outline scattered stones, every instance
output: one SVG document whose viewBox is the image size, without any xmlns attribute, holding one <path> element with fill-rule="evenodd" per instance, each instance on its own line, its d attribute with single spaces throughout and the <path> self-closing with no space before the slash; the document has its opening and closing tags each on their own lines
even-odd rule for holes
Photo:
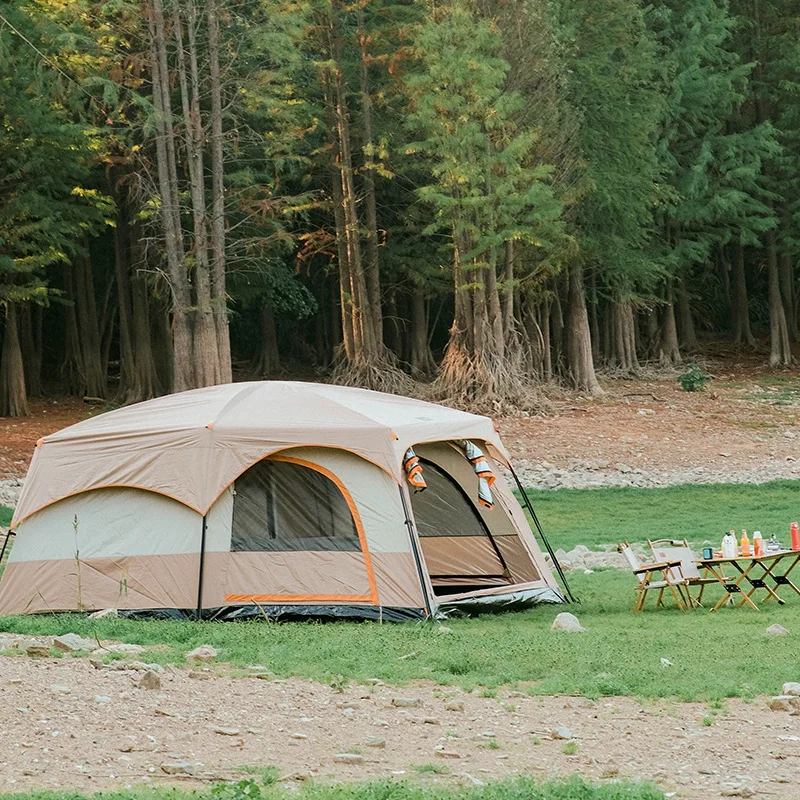
<svg viewBox="0 0 800 800">
<path fill-rule="evenodd" d="M 565 726 L 560 726 L 555 729 L 551 731 L 551 738 L 555 740 L 569 740 L 574 738 L 573 734 L 571 730 Z"/>
<path fill-rule="evenodd" d="M 198 647 L 186 654 L 185 658 L 187 662 L 191 662 L 196 661 L 206 663 L 214 663 L 219 654 L 219 650 L 211 645 L 205 644 Z"/>
<path fill-rule="evenodd" d="M 800 697 L 800 682 L 788 682 L 783 684 L 782 691 L 782 695 L 789 695 L 797 697 Z"/>
<path fill-rule="evenodd" d="M 408 708 L 421 707 L 423 704 L 421 699 L 416 697 L 393 697 L 391 701 L 391 706 L 402 708 Z"/>
<path fill-rule="evenodd" d="M 30 644 L 24 649 L 28 657 L 35 658 L 47 658 L 51 655 L 49 646 L 42 644 Z"/>
<path fill-rule="evenodd" d="M 445 702 L 444 709 L 451 712 L 464 712 L 465 706 L 463 701 L 459 700 L 452 699 Z"/>
<path fill-rule="evenodd" d="M 342 753 L 334 755 L 334 761 L 346 764 L 362 764 L 364 761 L 364 756 L 360 754 L 350 753 Z"/>
<path fill-rule="evenodd" d="M 53 647 L 62 652 L 69 653 L 94 650 L 97 647 L 95 642 L 80 636 L 74 633 L 68 633 L 54 638 L 52 642 Z"/>
<path fill-rule="evenodd" d="M 154 690 L 160 690 L 162 687 L 161 678 L 154 670 L 147 670 L 138 681 L 136 685 L 139 689 Z"/>
<path fill-rule="evenodd" d="M 574 614 L 567 612 L 561 612 L 556 617 L 551 627 L 551 630 L 569 632 L 586 632 L 586 630 L 580 623 L 578 619 Z"/>
<path fill-rule="evenodd" d="M 66 695 L 71 694 L 71 689 L 66 686 L 57 684 L 53 684 L 50 688 L 53 693 L 61 695 Z"/>
<path fill-rule="evenodd" d="M 160 769 L 165 773 L 169 775 L 181 775 L 196 776 L 203 765 L 201 764 L 189 761 L 166 761 L 160 764 Z"/>
<path fill-rule="evenodd" d="M 793 695 L 779 695 L 771 698 L 768 702 L 768 706 L 771 710 L 775 711 L 790 712 L 797 708 L 800 709 L 800 697 Z"/>
<path fill-rule="evenodd" d="M 102 657 L 110 653 L 114 653 L 122 655 L 137 655 L 145 651 L 145 647 L 140 645 L 125 643 L 111 643 L 102 645 L 99 649 L 94 649 L 89 655 L 93 657 Z"/>
<path fill-rule="evenodd" d="M 375 748 L 385 748 L 386 744 L 385 738 L 379 737 L 370 737 L 364 742 L 365 746 Z"/>
<path fill-rule="evenodd" d="M 766 630 L 766 636 L 774 637 L 786 635 L 790 632 L 786 628 L 781 625 L 776 623 L 777 624 L 770 625 Z"/>
<path fill-rule="evenodd" d="M 215 733 L 226 736 L 239 736 L 241 732 L 238 728 L 209 725 L 208 728 Z"/>
</svg>

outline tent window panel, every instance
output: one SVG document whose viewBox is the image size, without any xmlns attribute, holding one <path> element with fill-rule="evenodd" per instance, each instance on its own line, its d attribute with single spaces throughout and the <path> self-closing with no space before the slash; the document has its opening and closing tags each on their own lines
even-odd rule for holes
<svg viewBox="0 0 800 800">
<path fill-rule="evenodd" d="M 489 534 L 473 504 L 467 499 L 462 491 L 444 471 L 429 461 L 423 460 L 423 474 L 428 488 L 423 491 L 412 494 L 412 505 L 419 537 L 465 536 L 484 537 Z"/>
<path fill-rule="evenodd" d="M 248 470 L 235 482 L 231 547 L 232 552 L 297 551 L 357 551 L 361 549 L 354 520 L 345 498 L 334 482 L 321 473 L 305 466 L 283 462 L 263 461 Z"/>
</svg>

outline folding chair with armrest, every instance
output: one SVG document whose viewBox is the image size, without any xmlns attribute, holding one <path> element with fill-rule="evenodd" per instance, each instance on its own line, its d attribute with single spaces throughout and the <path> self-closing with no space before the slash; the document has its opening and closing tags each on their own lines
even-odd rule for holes
<svg viewBox="0 0 800 800">
<path fill-rule="evenodd" d="M 642 611 L 645 603 L 647 594 L 650 590 L 658 590 L 657 606 L 665 607 L 663 601 L 664 590 L 669 589 L 677 606 L 681 611 L 686 611 L 691 605 L 691 599 L 687 602 L 683 594 L 683 584 L 679 581 L 670 580 L 668 576 L 671 570 L 676 570 L 680 573 L 680 560 L 667 560 L 643 565 L 625 540 L 617 546 L 618 551 L 624 555 L 639 583 L 636 588 L 637 596 L 634 605 L 634 612 Z"/>
<path fill-rule="evenodd" d="M 691 607 L 698 606 L 702 607 L 702 597 L 706 585 L 719 583 L 718 578 L 710 574 L 709 570 L 704 569 L 702 575 L 697 565 L 696 557 L 686 539 L 679 540 L 671 539 L 648 540 L 648 545 L 655 559 L 663 561 L 680 561 L 680 569 L 671 569 L 668 574 L 668 580 L 682 585 L 686 590 Z M 693 587 L 701 587 L 697 597 L 692 597 L 690 590 Z"/>
</svg>

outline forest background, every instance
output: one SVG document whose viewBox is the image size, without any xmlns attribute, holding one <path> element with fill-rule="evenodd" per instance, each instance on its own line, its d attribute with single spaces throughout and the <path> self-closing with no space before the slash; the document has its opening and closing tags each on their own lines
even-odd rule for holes
<svg viewBox="0 0 800 800">
<path fill-rule="evenodd" d="M 313 377 L 497 411 L 535 406 L 538 386 L 556 382 L 586 393 L 599 393 L 598 370 L 630 378 L 647 363 L 673 367 L 712 336 L 759 349 L 772 366 L 790 365 L 798 331 L 800 234 L 800 0 L 170 0 L 1 0 L 0 5 L 0 416 L 26 415 L 29 395 L 70 394 L 121 403 L 246 377 Z"/>
</svg>

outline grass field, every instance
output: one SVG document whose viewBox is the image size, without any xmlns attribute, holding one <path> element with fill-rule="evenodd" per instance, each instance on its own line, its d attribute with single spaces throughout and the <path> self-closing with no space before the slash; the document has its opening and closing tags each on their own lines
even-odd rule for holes
<svg viewBox="0 0 800 800">
<path fill-rule="evenodd" d="M 208 790 L 192 791 L 171 788 L 107 791 L 91 795 L 92 800 L 286 800 L 291 797 L 300 800 L 664 800 L 664 793 L 653 786 L 623 782 L 592 786 L 577 777 L 567 781 L 536 783 L 528 778 L 491 783 L 482 788 L 460 789 L 421 785 L 417 783 L 391 781 L 350 784 L 306 784 L 298 791 L 289 791 L 277 786 L 265 786 L 249 779 L 233 785 L 217 784 Z M 82 800 L 82 795 L 72 792 L 39 791 L 17 794 L 0 794 L 3 800 Z"/>
<path fill-rule="evenodd" d="M 11 521 L 13 513 L 12 509 L 9 508 L 0 504 L 0 527 L 8 527 Z"/>
<path fill-rule="evenodd" d="M 634 577 L 628 572 L 601 570 L 591 575 L 572 573 L 568 576 L 581 603 L 571 608 L 589 632 L 575 635 L 550 632 L 549 627 L 560 607 L 543 607 L 520 613 L 446 622 L 453 634 L 441 635 L 433 624 L 378 625 L 374 623 L 290 624 L 91 620 L 75 615 L 0 618 L 0 630 L 41 635 L 70 632 L 166 647 L 146 655 L 148 661 L 182 663 L 185 651 L 205 642 L 222 649 L 220 658 L 234 669 L 263 663 L 280 676 L 296 675 L 329 682 L 378 678 L 397 684 L 422 678 L 466 688 L 516 685 L 533 694 L 625 695 L 707 700 L 778 692 L 783 681 L 800 680 L 797 639 L 800 634 L 800 599 L 792 594 L 784 608 L 767 603 L 759 614 L 748 609 L 725 608 L 713 615 L 702 609 L 685 615 L 672 608 L 655 610 L 652 597 L 644 614 L 633 615 Z M 594 545 L 624 538 L 639 542 L 649 535 L 685 535 L 699 543 L 730 527 L 760 527 L 763 533 L 785 529 L 794 515 L 794 484 L 785 482 L 759 486 L 702 486 L 661 489 L 562 490 L 534 495 L 539 515 L 555 547 L 569 549 L 579 542 Z M 763 631 L 777 621 L 790 630 L 790 635 L 770 640 Z M 667 658 L 673 666 L 664 667 L 660 659 Z"/>
</svg>

